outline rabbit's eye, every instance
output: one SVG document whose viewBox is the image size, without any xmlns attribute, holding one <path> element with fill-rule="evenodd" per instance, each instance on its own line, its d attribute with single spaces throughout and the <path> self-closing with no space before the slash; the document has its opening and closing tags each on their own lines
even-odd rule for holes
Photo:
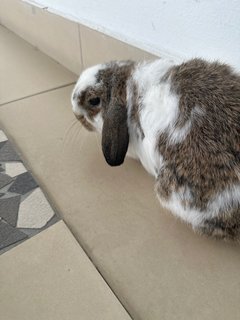
<svg viewBox="0 0 240 320">
<path fill-rule="evenodd" d="M 89 99 L 89 103 L 91 106 L 95 106 L 99 105 L 100 101 L 100 98 L 98 97 L 94 98 Z"/>
</svg>

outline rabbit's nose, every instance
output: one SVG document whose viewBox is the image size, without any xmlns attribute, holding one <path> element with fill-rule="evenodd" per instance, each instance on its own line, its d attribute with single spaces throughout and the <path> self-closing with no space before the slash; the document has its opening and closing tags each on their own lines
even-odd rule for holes
<svg viewBox="0 0 240 320">
<path fill-rule="evenodd" d="M 77 114 L 74 112 L 73 111 L 75 118 L 76 116 L 77 120 L 81 120 L 83 117 L 83 115 Z"/>
<path fill-rule="evenodd" d="M 72 99 L 77 101 L 77 99 L 78 97 L 76 92 L 74 92 L 72 98 Z"/>
</svg>

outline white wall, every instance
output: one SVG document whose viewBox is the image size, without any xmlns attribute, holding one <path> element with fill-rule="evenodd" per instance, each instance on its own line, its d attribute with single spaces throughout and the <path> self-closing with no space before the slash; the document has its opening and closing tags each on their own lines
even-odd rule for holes
<svg viewBox="0 0 240 320">
<path fill-rule="evenodd" d="M 159 55 L 168 55 L 183 58 L 189 58 L 195 56 L 204 57 L 210 59 L 219 59 L 225 62 L 228 62 L 240 69 L 240 0 L 39 0 L 35 1 L 27 0 L 28 2 L 37 3 L 51 11 L 56 12 L 75 21 L 79 22 L 134 45 L 138 47 Z"/>
</svg>

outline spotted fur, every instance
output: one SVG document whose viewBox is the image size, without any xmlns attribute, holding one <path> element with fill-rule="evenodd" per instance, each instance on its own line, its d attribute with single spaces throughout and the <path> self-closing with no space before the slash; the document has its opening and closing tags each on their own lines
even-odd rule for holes
<svg viewBox="0 0 240 320">
<path fill-rule="evenodd" d="M 102 133 L 103 145 L 103 152 L 108 163 L 112 165 L 120 165 L 123 161 L 127 150 L 130 155 L 140 160 L 146 170 L 156 178 L 156 193 L 161 203 L 173 213 L 191 225 L 196 231 L 219 238 L 240 240 L 240 76 L 228 66 L 217 62 L 210 63 L 200 59 L 194 59 L 176 66 L 171 61 L 157 60 L 151 62 L 135 63 L 130 61 L 122 62 L 114 62 L 93 67 L 81 75 L 72 96 L 73 109 L 76 115 L 87 129 L 96 128 Z M 101 96 L 101 104 L 94 108 L 88 104 L 90 97 Z"/>
</svg>

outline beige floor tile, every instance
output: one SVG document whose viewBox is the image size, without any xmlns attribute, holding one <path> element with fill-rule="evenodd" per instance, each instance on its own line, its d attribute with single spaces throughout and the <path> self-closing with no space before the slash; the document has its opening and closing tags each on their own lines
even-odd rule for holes
<svg viewBox="0 0 240 320">
<path fill-rule="evenodd" d="M 0 105 L 5 103 L 44 91 L 71 83 L 76 80 L 76 76 L 69 71 L 65 69 L 57 63 L 31 46 L 8 30 L 0 26 L 0 86 Z"/>
<path fill-rule="evenodd" d="M 81 25 L 80 28 L 80 34 L 82 46 L 83 64 L 85 68 L 92 65 L 113 60 L 125 60 L 129 59 L 136 60 L 154 59 L 157 57 L 153 55 L 137 48 L 122 42 L 97 31 L 91 29 L 85 26 Z"/>
<path fill-rule="evenodd" d="M 48 11 L 31 5 L 20 0 L 0 0 L 0 20 L 2 24 L 29 42 L 73 72 L 79 74 L 82 68 L 81 65 L 81 58 L 78 28 L 78 24 L 54 14 L 49 13 Z"/>
<path fill-rule="evenodd" d="M 240 283 L 240 253 L 239 246 L 215 241 L 196 235 L 186 226 L 160 207 L 153 193 L 153 179 L 149 177 L 138 163 L 128 159 L 120 168 L 111 168 L 105 164 L 100 148 L 100 141 L 94 134 L 86 132 L 77 125 L 70 127 L 74 120 L 71 110 L 69 98 L 72 87 L 68 87 L 22 101 L 0 108 L 0 125 L 4 124 L 6 131 L 16 143 L 32 169 L 65 220 L 115 292 L 135 319 L 200 320 L 235 320 L 239 319 Z"/>
<path fill-rule="evenodd" d="M 55 320 L 53 319 L 62 320 L 113 320 L 131 320 L 126 312 L 78 244 L 63 222 L 61 221 L 23 244 L 9 251 L 0 257 L 0 299 L 1 319 L 8 320 Z"/>
</svg>

